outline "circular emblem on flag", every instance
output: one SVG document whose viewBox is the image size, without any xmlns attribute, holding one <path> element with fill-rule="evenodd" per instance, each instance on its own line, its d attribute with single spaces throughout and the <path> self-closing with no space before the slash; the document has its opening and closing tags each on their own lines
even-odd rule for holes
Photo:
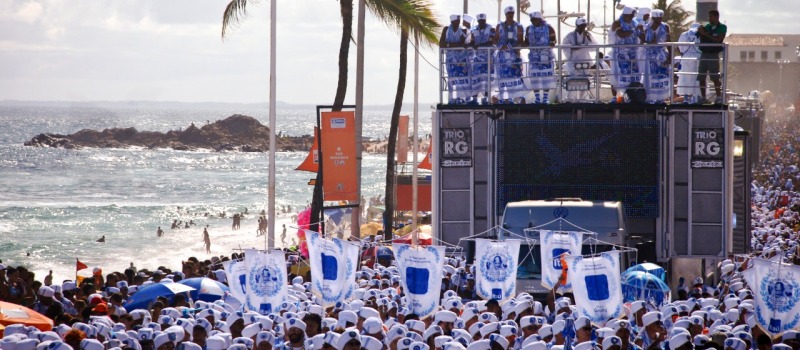
<svg viewBox="0 0 800 350">
<path fill-rule="evenodd" d="M 493 247 L 488 249 L 486 253 L 481 257 L 480 266 L 480 270 L 481 276 L 490 282 L 505 282 L 511 275 L 515 262 L 512 262 L 512 255 L 505 249 L 497 247 Z"/>
<path fill-rule="evenodd" d="M 559 218 L 564 218 L 568 217 L 569 213 L 569 210 L 565 207 L 561 206 L 555 209 L 554 209 L 553 213 L 554 217 Z"/>
<path fill-rule="evenodd" d="M 272 297 L 278 294 L 285 279 L 281 270 L 274 266 L 264 265 L 253 267 L 250 272 L 248 282 L 254 294 L 260 297 Z"/>
<path fill-rule="evenodd" d="M 760 291 L 762 298 L 765 302 L 766 306 L 769 310 L 783 313 L 788 312 L 793 309 L 800 299 L 800 285 L 795 281 L 789 279 L 779 278 L 774 270 L 770 270 L 768 274 L 762 281 L 760 287 Z"/>
</svg>

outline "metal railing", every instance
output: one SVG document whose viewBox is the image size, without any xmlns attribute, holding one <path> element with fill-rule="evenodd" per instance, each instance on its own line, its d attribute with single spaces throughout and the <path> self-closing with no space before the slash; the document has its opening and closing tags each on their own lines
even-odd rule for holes
<svg viewBox="0 0 800 350">
<path fill-rule="evenodd" d="M 440 70 L 440 104 L 460 104 L 477 105 L 545 103 L 544 99 L 535 99 L 542 95 L 547 96 L 550 103 L 624 103 L 636 98 L 626 93 L 631 81 L 641 82 L 648 103 L 665 104 L 694 103 L 726 103 L 728 45 L 723 45 L 720 53 L 708 56 L 700 53 L 700 48 L 720 45 L 671 42 L 659 44 L 629 45 L 595 45 L 579 46 L 557 45 L 553 47 L 515 47 L 511 49 L 501 49 L 496 47 L 440 48 L 439 66 Z M 700 86 L 698 69 L 702 62 L 709 62 L 717 59 L 719 66 L 720 95 L 716 94 L 711 74 L 705 74 L 705 86 Z M 548 59 L 530 62 L 528 58 L 531 51 L 548 56 L 547 51 L 553 54 L 553 65 L 548 68 Z M 597 58 L 601 51 L 605 56 L 602 63 Z M 702 99 L 700 89 L 705 87 L 706 97 Z M 582 58 L 567 59 L 578 53 Z M 691 53 L 684 57 L 681 52 Z"/>
</svg>

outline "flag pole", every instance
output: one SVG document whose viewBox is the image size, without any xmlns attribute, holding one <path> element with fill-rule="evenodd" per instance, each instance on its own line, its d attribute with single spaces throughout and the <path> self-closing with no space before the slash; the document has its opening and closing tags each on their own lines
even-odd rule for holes
<svg viewBox="0 0 800 350">
<path fill-rule="evenodd" d="M 274 247 L 275 223 L 275 200 L 276 178 L 276 171 L 275 167 L 276 159 L 276 80 L 276 6 L 277 0 L 271 0 L 270 11 L 270 52 L 269 111 L 269 156 L 268 175 L 269 179 L 268 192 L 268 234 L 265 235 L 265 248 L 270 249 Z"/>
<path fill-rule="evenodd" d="M 413 165 L 412 170 L 412 242 L 415 247 L 419 244 L 418 219 L 418 178 L 417 180 L 418 172 L 418 107 L 419 85 L 419 39 L 417 35 L 414 36 L 415 44 L 414 75 L 414 92 L 413 115 L 413 125 L 412 162 Z"/>
</svg>

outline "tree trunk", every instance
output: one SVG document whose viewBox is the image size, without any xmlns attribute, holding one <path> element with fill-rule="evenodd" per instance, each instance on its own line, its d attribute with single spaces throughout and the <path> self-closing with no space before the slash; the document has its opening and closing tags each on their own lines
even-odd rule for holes
<svg viewBox="0 0 800 350">
<path fill-rule="evenodd" d="M 407 67 L 407 58 L 408 32 L 405 28 L 401 28 L 400 43 L 400 58 L 399 73 L 396 96 L 391 117 L 390 129 L 387 147 L 387 167 L 386 178 L 384 219 L 385 227 L 385 239 L 391 239 L 394 214 L 394 203 L 395 155 L 395 151 L 398 135 L 399 121 L 406 81 Z M 403 137 L 408 137 L 408 135 L 403 135 Z"/>
<path fill-rule="evenodd" d="M 348 78 L 348 62 L 350 42 L 352 35 L 353 13 L 353 0 L 340 0 L 340 11 L 342 19 L 342 34 L 338 59 L 339 71 L 337 89 L 333 104 L 332 111 L 341 111 L 346 94 Z M 311 223 L 310 230 L 320 232 L 318 221 L 321 221 L 323 202 L 322 179 L 321 173 L 317 171 L 316 181 L 312 195 L 311 212 Z"/>
</svg>

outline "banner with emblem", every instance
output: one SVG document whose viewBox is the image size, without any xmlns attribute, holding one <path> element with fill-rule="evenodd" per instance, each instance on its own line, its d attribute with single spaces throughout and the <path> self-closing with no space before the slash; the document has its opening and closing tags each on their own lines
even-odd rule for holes
<svg viewBox="0 0 800 350">
<path fill-rule="evenodd" d="M 355 273 L 357 268 L 359 247 L 346 241 L 336 238 L 329 240 L 323 238 L 318 232 L 310 231 L 305 231 L 308 242 L 309 257 L 312 283 L 312 293 L 318 296 L 323 307 L 331 306 L 350 299 L 356 286 L 355 281 Z"/>
<path fill-rule="evenodd" d="M 486 239 L 475 239 L 475 263 L 477 264 L 476 275 L 476 292 L 481 298 L 488 299 L 494 299 L 501 301 L 512 298 L 515 294 L 517 271 L 517 266 L 520 244 L 520 240 L 493 241 Z"/>
<path fill-rule="evenodd" d="M 247 292 L 246 288 L 247 274 L 247 269 L 245 261 L 230 260 L 222 262 L 225 271 L 227 275 L 227 282 L 230 290 L 230 294 L 244 305 L 246 301 Z"/>
<path fill-rule="evenodd" d="M 800 324 L 800 275 L 800 266 L 757 258 L 753 258 L 751 267 L 741 273 L 748 285 L 752 288 L 755 301 L 755 316 L 757 322 L 765 329 L 774 336 L 795 328 Z"/>
<path fill-rule="evenodd" d="M 565 253 L 571 255 L 579 255 L 581 251 L 583 236 L 583 232 L 575 232 L 540 230 L 540 242 L 542 269 L 542 286 L 549 290 L 554 288 L 558 282 L 562 272 L 562 265 L 560 256 Z M 559 292 L 569 292 L 572 288 L 571 282 L 567 281 L 566 284 L 559 288 Z"/>
<path fill-rule="evenodd" d="M 595 257 L 571 256 L 565 259 L 569 268 L 568 273 L 568 279 L 571 284 L 576 306 L 578 307 L 578 316 L 587 316 L 594 324 L 603 325 L 607 320 L 620 315 L 623 309 L 623 303 L 621 287 L 620 266 L 620 253 L 616 251 L 602 252 Z"/>
<path fill-rule="evenodd" d="M 445 246 L 421 246 L 415 247 L 405 244 L 392 244 L 401 279 L 401 283 L 407 299 L 408 308 L 414 313 L 423 318 L 435 312 L 439 305 L 445 257 Z"/>
<path fill-rule="evenodd" d="M 246 307 L 251 311 L 255 311 L 263 315 L 267 315 L 277 310 L 286 297 L 288 289 L 288 282 L 285 256 L 283 251 L 277 250 L 266 252 L 253 249 L 249 249 L 245 251 L 245 262 L 247 274 L 246 283 L 246 287 L 247 295 L 245 303 Z"/>
</svg>

